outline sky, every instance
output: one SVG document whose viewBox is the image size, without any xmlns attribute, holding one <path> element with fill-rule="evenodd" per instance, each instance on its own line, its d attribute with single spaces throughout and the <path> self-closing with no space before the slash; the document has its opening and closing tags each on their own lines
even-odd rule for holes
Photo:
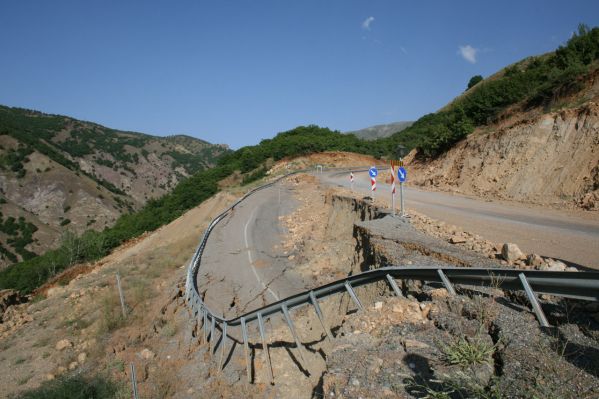
<svg viewBox="0 0 599 399">
<path fill-rule="evenodd" d="M 346 0 L 198 1 L 0 0 L 0 104 L 71 116 L 113 128 L 157 135 L 186 134 L 215 143 L 227 143 L 233 148 L 254 144 L 300 125 L 315 124 L 346 132 L 378 124 L 417 119 L 440 108 L 464 90 L 470 77 L 479 74 L 485 77 L 524 57 L 546 53 L 565 43 L 581 22 L 593 27 L 599 25 L 599 1 L 510 0 L 494 1 L 356 1 Z"/>
</svg>

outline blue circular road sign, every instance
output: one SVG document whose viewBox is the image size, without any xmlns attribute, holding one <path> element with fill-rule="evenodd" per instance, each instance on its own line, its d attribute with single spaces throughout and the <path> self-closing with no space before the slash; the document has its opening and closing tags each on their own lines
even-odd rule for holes
<svg viewBox="0 0 599 399">
<path fill-rule="evenodd" d="M 376 167 L 375 168 L 374 166 L 369 169 L 369 175 L 372 177 L 376 177 L 378 175 L 378 171 Z"/>
<path fill-rule="evenodd" d="M 397 172 L 398 178 L 401 183 L 405 182 L 407 178 L 407 172 L 405 168 L 404 167 L 400 167 Z"/>
</svg>

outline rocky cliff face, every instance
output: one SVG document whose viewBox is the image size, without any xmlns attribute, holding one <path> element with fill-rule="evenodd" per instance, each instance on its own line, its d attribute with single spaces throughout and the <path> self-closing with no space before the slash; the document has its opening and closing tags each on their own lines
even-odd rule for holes
<svg viewBox="0 0 599 399">
<path fill-rule="evenodd" d="M 411 184 L 480 196 L 507 199 L 534 203 L 579 206 L 589 209 L 599 209 L 599 103 L 589 102 L 581 106 L 519 120 L 502 126 L 479 129 L 449 151 L 433 161 L 411 161 Z"/>
</svg>

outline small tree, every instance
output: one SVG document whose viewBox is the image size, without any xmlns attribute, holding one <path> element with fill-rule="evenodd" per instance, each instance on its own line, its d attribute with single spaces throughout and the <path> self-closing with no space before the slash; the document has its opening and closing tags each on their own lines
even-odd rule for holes
<svg viewBox="0 0 599 399">
<path fill-rule="evenodd" d="M 468 90 L 474 86 L 478 83 L 483 80 L 483 77 L 480 75 L 475 75 L 470 79 L 468 83 L 467 90 Z"/>
</svg>

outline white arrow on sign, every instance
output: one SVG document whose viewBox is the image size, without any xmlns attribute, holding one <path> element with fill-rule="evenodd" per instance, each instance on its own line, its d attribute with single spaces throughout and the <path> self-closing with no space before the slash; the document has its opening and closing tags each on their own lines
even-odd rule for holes
<svg viewBox="0 0 599 399">
<path fill-rule="evenodd" d="M 402 169 L 398 170 L 398 174 L 399 173 L 401 179 L 405 179 L 405 174 L 400 170 Z"/>
</svg>

